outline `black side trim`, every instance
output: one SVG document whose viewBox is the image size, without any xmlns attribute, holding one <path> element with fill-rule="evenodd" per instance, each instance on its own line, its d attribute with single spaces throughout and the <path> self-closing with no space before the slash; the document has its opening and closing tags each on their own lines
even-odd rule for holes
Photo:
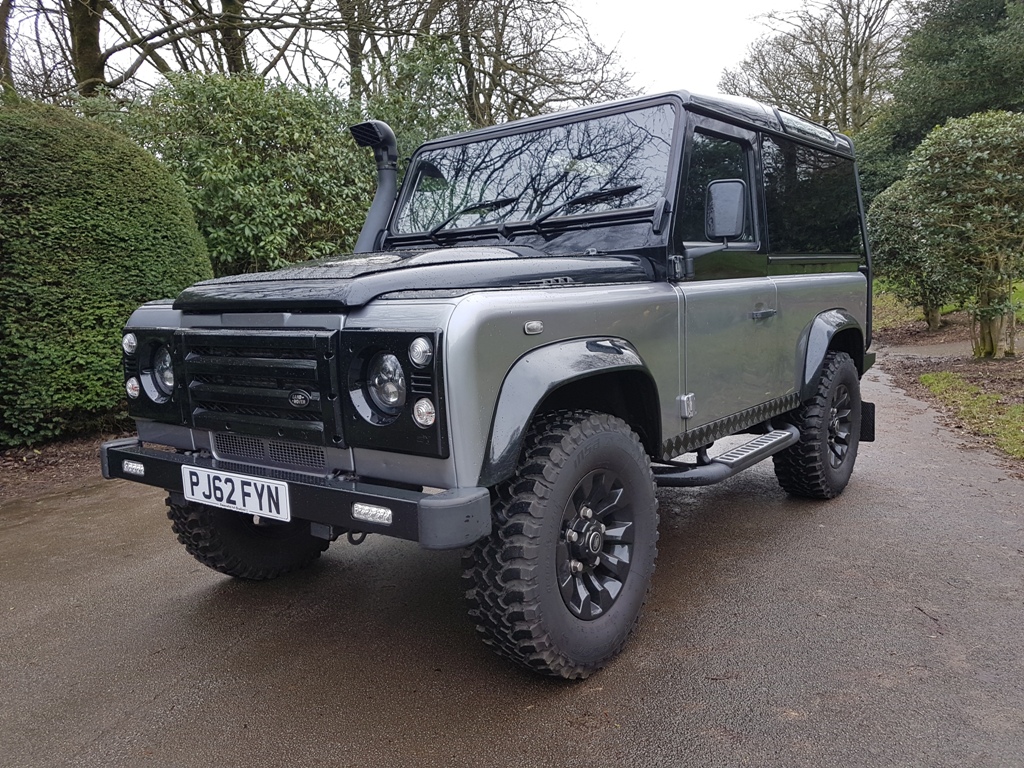
<svg viewBox="0 0 1024 768">
<path fill-rule="evenodd" d="M 770 401 L 680 434 L 662 443 L 662 459 L 666 461 L 674 457 L 697 449 L 724 437 L 735 434 L 796 408 L 800 402 L 798 394 L 794 393 L 783 397 Z"/>
</svg>

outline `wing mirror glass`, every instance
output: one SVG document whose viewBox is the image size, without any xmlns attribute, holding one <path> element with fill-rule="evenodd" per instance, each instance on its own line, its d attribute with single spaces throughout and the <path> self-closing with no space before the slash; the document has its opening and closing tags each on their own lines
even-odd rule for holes
<svg viewBox="0 0 1024 768">
<path fill-rule="evenodd" d="M 741 237 L 744 233 L 747 192 L 745 181 L 738 179 L 723 179 L 710 182 L 707 189 L 705 230 L 708 241 L 725 241 Z"/>
</svg>

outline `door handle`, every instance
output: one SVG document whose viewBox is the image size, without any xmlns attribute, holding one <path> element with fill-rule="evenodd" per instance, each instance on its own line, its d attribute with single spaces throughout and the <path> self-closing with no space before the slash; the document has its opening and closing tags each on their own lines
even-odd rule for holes
<svg viewBox="0 0 1024 768">
<path fill-rule="evenodd" d="M 763 310 L 757 310 L 750 313 L 750 317 L 754 320 L 758 320 L 767 319 L 777 314 L 777 309 L 765 309 Z"/>
</svg>

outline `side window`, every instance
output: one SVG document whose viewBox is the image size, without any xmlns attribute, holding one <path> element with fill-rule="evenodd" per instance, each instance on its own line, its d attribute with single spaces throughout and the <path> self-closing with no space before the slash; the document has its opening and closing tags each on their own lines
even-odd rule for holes
<svg viewBox="0 0 1024 768">
<path fill-rule="evenodd" d="M 748 242 L 753 241 L 753 227 L 750 200 L 751 186 L 748 157 L 744 143 L 734 139 L 723 138 L 696 130 L 692 138 L 689 165 L 681 215 L 679 220 L 680 234 L 683 241 L 706 241 L 705 225 L 707 185 L 712 181 L 722 179 L 740 179 L 746 182 L 748 193 L 744 233 L 737 241 Z"/>
<path fill-rule="evenodd" d="M 777 137 L 764 135 L 761 141 L 768 237 L 770 253 L 791 254 L 863 254 L 864 250 L 860 220 L 853 161 Z"/>
</svg>

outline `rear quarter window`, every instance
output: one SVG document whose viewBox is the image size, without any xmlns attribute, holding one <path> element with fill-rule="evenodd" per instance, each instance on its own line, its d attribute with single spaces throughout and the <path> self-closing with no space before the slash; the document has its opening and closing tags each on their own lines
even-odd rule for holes
<svg viewBox="0 0 1024 768">
<path fill-rule="evenodd" d="M 776 136 L 762 135 L 761 142 L 769 252 L 775 254 L 848 254 L 865 255 L 860 219 L 855 170 L 852 159 L 839 156 Z"/>
</svg>

